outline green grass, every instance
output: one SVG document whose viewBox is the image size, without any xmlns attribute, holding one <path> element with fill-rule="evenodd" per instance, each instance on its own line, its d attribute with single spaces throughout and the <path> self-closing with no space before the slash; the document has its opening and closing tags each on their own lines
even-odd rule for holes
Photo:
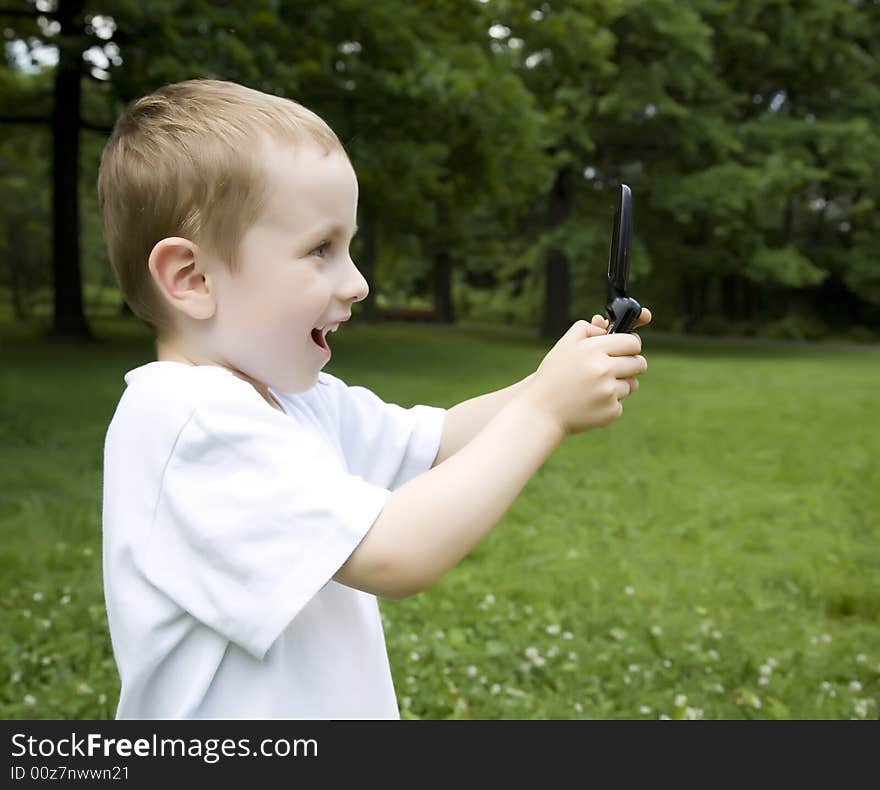
<svg viewBox="0 0 880 790">
<path fill-rule="evenodd" d="M 408 718 L 877 718 L 880 701 L 880 422 L 876 414 L 880 372 L 878 353 L 799 347 L 743 347 L 666 340 L 641 331 L 648 370 L 617 423 L 569 439 L 549 458 L 488 537 L 431 590 L 402 602 L 380 601 L 401 713 Z M 108 634 L 101 579 L 101 469 L 104 432 L 124 386 L 123 373 L 152 359 L 150 338 L 136 322 L 107 317 L 92 322 L 103 343 L 92 349 L 36 341 L 36 329 L 4 325 L 0 350 L 0 524 L 2 541 L 0 607 L 0 713 L 5 718 L 113 718 L 119 687 Z M 355 323 L 335 335 L 329 373 L 371 388 L 387 401 L 446 406 L 510 383 L 533 371 L 550 346 L 536 338 L 487 330 Z"/>
</svg>

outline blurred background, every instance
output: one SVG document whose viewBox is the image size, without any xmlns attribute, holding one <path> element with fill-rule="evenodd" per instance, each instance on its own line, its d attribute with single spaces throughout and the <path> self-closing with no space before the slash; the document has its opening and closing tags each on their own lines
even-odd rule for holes
<svg viewBox="0 0 880 790">
<path fill-rule="evenodd" d="M 650 368 L 621 420 L 606 430 L 571 438 L 542 468 L 492 534 L 434 589 L 399 604 L 381 603 L 401 710 L 408 718 L 878 718 L 880 583 L 877 389 L 880 330 L 880 63 L 880 3 L 876 0 L 368 0 L 213 2 L 181 0 L 0 0 L 5 59 L 0 64 L 0 522 L 2 545 L 0 711 L 10 718 L 112 718 L 118 690 L 103 608 L 100 547 L 102 441 L 129 369 L 153 359 L 150 335 L 121 300 L 101 237 L 95 185 L 102 146 L 124 104 L 166 83 L 199 77 L 229 80 L 296 100 L 322 115 L 343 142 L 359 177 L 359 232 L 351 252 L 372 290 L 335 342 L 330 372 L 399 403 L 453 404 L 527 376 L 572 321 L 604 312 L 607 259 L 617 186 L 633 188 L 635 237 L 629 291 L 655 318 L 641 333 Z"/>
<path fill-rule="evenodd" d="M 233 2 L 4 0 L 1 10 L 6 57 L 0 87 L 1 288 L 4 302 L 18 321 L 48 316 L 59 333 L 86 334 L 89 314 L 122 310 L 101 237 L 94 184 L 101 150 L 121 106 L 165 83 L 196 77 L 226 79 L 295 99 L 318 112 L 338 134 L 354 162 L 360 185 L 358 262 L 372 286 L 360 318 L 373 319 L 408 308 L 427 321 L 450 323 L 471 319 L 539 329 L 546 338 L 558 334 L 575 318 L 601 311 L 615 187 L 623 180 L 634 190 L 636 244 L 631 275 L 632 292 L 656 317 L 651 331 L 868 340 L 880 338 L 880 212 L 880 68 L 880 7 L 870 0 L 685 1 L 663 0 L 578 2 L 337 0 L 321 4 L 264 0 Z"/>
</svg>

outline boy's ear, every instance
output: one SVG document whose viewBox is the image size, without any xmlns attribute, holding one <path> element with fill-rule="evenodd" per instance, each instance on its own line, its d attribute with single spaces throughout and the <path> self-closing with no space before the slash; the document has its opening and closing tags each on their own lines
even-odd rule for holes
<svg viewBox="0 0 880 790">
<path fill-rule="evenodd" d="M 206 319 L 211 317 L 216 309 L 216 300 L 211 291 L 208 272 L 198 246 L 189 240 L 179 237 L 169 237 L 161 240 L 154 245 L 149 258 L 148 267 L 160 292 L 171 306 L 196 319 Z"/>
</svg>

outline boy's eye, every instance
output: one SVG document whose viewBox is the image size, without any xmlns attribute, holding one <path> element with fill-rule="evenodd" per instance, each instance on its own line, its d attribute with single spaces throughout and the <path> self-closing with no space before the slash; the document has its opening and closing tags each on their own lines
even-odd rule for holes
<svg viewBox="0 0 880 790">
<path fill-rule="evenodd" d="M 321 252 L 322 254 L 324 249 L 330 246 L 330 242 L 325 240 L 320 243 L 316 248 L 314 248 L 310 254 Z M 320 253 L 318 257 L 321 257 Z"/>
</svg>

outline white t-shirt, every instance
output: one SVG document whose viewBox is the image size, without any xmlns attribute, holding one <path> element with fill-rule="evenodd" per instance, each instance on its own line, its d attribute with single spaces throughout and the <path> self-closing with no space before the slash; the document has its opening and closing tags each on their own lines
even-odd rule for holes
<svg viewBox="0 0 880 790">
<path fill-rule="evenodd" d="M 116 719 L 240 718 L 267 719 L 399 719 L 377 597 L 331 580 L 375 521 L 391 491 L 430 468 L 438 451 L 446 409 L 421 404 L 407 409 L 384 401 L 369 390 L 320 372 L 316 386 L 301 394 L 270 391 L 286 411 L 274 410 L 250 384 L 220 366 L 155 361 L 131 370 L 105 437 L 103 491 L 103 575 L 111 642 L 122 684 Z"/>
</svg>

